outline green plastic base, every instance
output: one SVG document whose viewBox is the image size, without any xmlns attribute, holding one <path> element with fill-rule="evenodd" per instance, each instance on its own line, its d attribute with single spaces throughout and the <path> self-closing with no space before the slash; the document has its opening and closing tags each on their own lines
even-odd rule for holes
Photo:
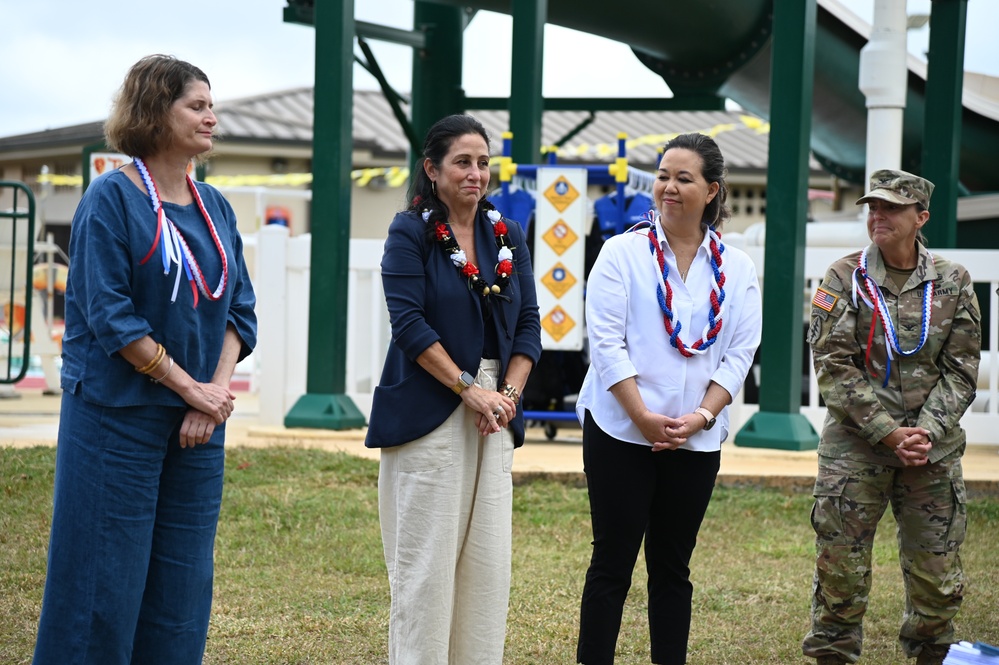
<svg viewBox="0 0 999 665">
<path fill-rule="evenodd" d="M 299 427 L 321 429 L 344 430 L 364 427 L 366 423 L 364 416 L 347 395 L 333 394 L 304 394 L 296 403 L 285 417 L 284 423 L 286 427 Z"/>
<path fill-rule="evenodd" d="M 745 447 L 766 448 L 801 451 L 814 450 L 818 447 L 819 437 L 809 421 L 801 413 L 756 412 L 737 434 L 734 440 L 736 445 Z"/>
</svg>

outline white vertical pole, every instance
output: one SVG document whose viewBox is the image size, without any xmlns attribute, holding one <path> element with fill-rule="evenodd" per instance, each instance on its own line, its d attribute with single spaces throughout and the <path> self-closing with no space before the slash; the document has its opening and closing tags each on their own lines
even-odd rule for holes
<svg viewBox="0 0 999 665">
<path fill-rule="evenodd" d="M 868 111 L 865 188 L 873 171 L 886 168 L 898 170 L 901 166 L 903 111 L 905 106 L 907 86 L 906 0 L 875 0 L 872 31 L 870 41 L 861 50 L 860 61 L 859 88 L 866 95 Z"/>
<path fill-rule="evenodd" d="M 989 288 L 990 296 L 989 343 L 991 351 L 988 355 L 988 414 L 993 415 L 999 414 L 999 292 L 996 281 L 992 281 Z"/>
</svg>

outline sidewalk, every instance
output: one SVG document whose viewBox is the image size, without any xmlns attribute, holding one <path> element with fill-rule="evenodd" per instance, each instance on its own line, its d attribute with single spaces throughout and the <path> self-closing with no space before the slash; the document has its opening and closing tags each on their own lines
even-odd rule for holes
<svg viewBox="0 0 999 665">
<path fill-rule="evenodd" d="M 816 451 L 791 451 L 739 447 L 730 442 L 723 445 L 719 485 L 776 487 L 791 491 L 811 491 L 817 465 Z M 304 447 L 344 452 L 373 460 L 378 460 L 379 451 L 363 447 L 364 430 L 335 431 L 262 426 L 257 424 L 258 396 L 247 393 L 238 393 L 235 410 L 227 425 L 227 445 L 260 447 L 273 446 Z M 541 428 L 529 429 L 524 447 L 517 451 L 514 458 L 514 473 L 521 480 L 534 477 L 557 476 L 580 484 L 584 483 L 581 449 L 581 430 L 568 424 L 559 428 L 555 440 L 549 441 Z M 12 446 L 53 445 L 56 441 L 60 397 L 41 395 L 41 390 L 18 390 L 19 398 L 0 399 L 0 448 Z M 999 497 L 999 446 L 969 445 L 963 460 L 965 480 L 972 495 L 982 493 Z"/>
</svg>

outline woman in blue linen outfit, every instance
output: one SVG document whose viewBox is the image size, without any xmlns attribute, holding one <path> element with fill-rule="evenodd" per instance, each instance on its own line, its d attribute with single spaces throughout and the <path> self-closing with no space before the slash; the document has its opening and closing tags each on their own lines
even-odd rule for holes
<svg viewBox="0 0 999 665">
<path fill-rule="evenodd" d="M 396 215 L 389 229 L 381 269 L 393 333 L 380 384 L 375 390 L 366 445 L 382 449 L 379 480 L 380 523 L 392 598 L 389 625 L 389 662 L 393 665 L 498 665 L 502 662 L 511 570 L 512 466 L 513 450 L 524 442 L 524 421 L 518 398 L 540 353 L 540 323 L 529 253 L 521 226 L 503 219 L 485 199 L 490 176 L 489 138 L 480 123 L 468 115 L 452 115 L 438 122 L 427 132 L 422 163 L 413 180 L 409 209 Z"/>
<path fill-rule="evenodd" d="M 61 385 L 63 390 L 56 462 L 54 502 L 46 581 L 34 665 L 194 664 L 203 660 L 212 596 L 213 547 L 222 494 L 224 424 L 235 404 L 228 385 L 236 363 L 249 354 L 256 341 L 255 299 L 245 265 L 233 210 L 217 190 L 188 178 L 190 160 L 210 151 L 216 124 L 208 79 L 200 69 L 169 56 L 148 56 L 129 70 L 104 129 L 109 147 L 141 158 L 92 182 L 72 221 Z"/>
<path fill-rule="evenodd" d="M 583 458 L 591 510 L 594 547 L 582 595 L 577 662 L 593 665 L 613 664 L 622 615 L 639 549 L 644 539 L 648 578 L 651 662 L 664 665 L 685 664 L 691 616 L 692 585 L 689 580 L 689 564 L 720 464 L 720 446 L 730 432 L 727 407 L 743 384 L 760 340 L 762 322 L 760 290 L 755 266 L 746 254 L 722 244 L 717 232 L 727 215 L 724 159 L 716 143 L 704 134 L 683 134 L 666 143 L 653 191 L 657 213 L 650 224 L 606 241 L 587 283 L 586 318 L 591 363 L 577 401 L 577 413 L 583 426 Z"/>
</svg>

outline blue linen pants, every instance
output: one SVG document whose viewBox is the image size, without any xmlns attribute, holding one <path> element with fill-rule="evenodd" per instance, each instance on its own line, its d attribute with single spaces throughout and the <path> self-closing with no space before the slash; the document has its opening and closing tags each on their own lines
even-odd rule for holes
<svg viewBox="0 0 999 665">
<path fill-rule="evenodd" d="M 45 590 L 33 665 L 194 665 L 202 662 L 212 599 L 214 537 L 221 504 L 224 460 L 224 425 L 216 428 L 209 443 L 185 449 L 179 447 L 179 430 L 187 407 L 105 407 L 89 403 L 77 395 L 63 393 L 56 460 L 54 502 Z"/>
</svg>

